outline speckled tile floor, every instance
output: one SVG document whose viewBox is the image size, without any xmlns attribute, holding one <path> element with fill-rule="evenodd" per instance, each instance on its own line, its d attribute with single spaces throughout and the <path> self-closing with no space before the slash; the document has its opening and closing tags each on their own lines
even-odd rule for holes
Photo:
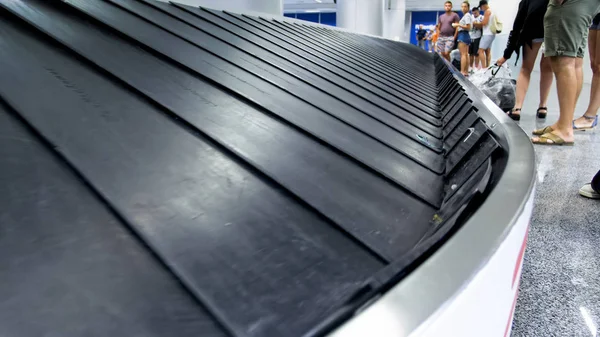
<svg viewBox="0 0 600 337">
<path fill-rule="evenodd" d="M 578 196 L 578 189 L 590 180 L 600 168 L 600 130 L 589 132 L 576 133 L 576 146 L 568 148 L 536 146 L 538 169 L 538 181 L 534 212 L 530 231 L 513 330 L 513 336 L 596 336 L 600 334 L 600 201 L 588 200 Z M 529 135 L 534 128 L 546 125 L 535 118 L 539 93 L 539 73 L 534 72 L 530 89 L 520 125 Z M 558 116 L 558 103 L 554 86 L 549 104 L 550 109 L 547 121 L 552 124 Z M 589 101 L 590 85 L 585 85 L 576 112 L 577 117 L 583 114 Z"/>
</svg>

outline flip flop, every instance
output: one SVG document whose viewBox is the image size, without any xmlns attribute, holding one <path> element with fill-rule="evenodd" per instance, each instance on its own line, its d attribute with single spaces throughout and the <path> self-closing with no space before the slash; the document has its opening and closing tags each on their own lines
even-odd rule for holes
<svg viewBox="0 0 600 337">
<path fill-rule="evenodd" d="M 536 136 L 541 136 L 545 134 L 550 133 L 555 130 L 550 126 L 548 126 L 541 129 L 535 130 L 531 133 Z"/>
<path fill-rule="evenodd" d="M 547 107 L 539 107 L 537 111 L 537 118 L 544 119 L 545 119 L 547 115 L 548 109 Z M 545 112 L 542 112 L 542 110 L 545 110 Z"/>
<path fill-rule="evenodd" d="M 575 142 L 567 142 L 559 136 L 552 133 L 547 133 L 538 137 L 538 140 L 536 140 L 532 139 L 532 143 L 535 144 L 539 145 L 556 146 L 573 146 Z M 550 141 L 552 142 L 547 142 Z"/>
<path fill-rule="evenodd" d="M 591 126 L 589 127 L 576 127 L 575 125 L 575 121 L 572 122 L 573 128 L 574 130 L 578 131 L 582 131 L 591 130 L 595 128 L 598 124 L 598 116 L 593 117 L 589 117 L 584 115 L 585 116 L 581 116 L 587 120 L 593 120 L 593 122 Z"/>
</svg>

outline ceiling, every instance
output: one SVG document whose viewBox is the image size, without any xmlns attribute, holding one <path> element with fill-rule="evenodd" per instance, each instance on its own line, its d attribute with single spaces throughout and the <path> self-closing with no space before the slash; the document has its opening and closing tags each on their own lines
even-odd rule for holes
<svg viewBox="0 0 600 337">
<path fill-rule="evenodd" d="M 320 0 L 322 1 L 314 0 L 284 0 L 284 5 L 306 4 L 316 4 L 320 3 L 327 4 L 332 4 L 335 2 L 332 0 Z"/>
<path fill-rule="evenodd" d="M 330 12 L 336 10 L 336 6 L 333 0 L 284 0 L 284 11 L 287 12 Z"/>
</svg>

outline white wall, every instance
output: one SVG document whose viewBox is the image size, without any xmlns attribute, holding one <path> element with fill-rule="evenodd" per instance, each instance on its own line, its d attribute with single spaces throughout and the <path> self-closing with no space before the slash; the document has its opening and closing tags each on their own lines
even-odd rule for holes
<svg viewBox="0 0 600 337">
<path fill-rule="evenodd" d="M 199 6 L 222 10 L 227 10 L 237 12 L 258 12 L 276 15 L 283 15 L 283 0 L 175 0 L 176 2 L 192 6 Z M 167 2 L 170 0 L 160 0 Z"/>
</svg>

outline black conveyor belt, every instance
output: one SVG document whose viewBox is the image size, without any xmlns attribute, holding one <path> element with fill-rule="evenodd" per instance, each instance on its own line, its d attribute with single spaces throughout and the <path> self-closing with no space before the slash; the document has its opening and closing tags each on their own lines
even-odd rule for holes
<svg viewBox="0 0 600 337">
<path fill-rule="evenodd" d="M 0 223 L 3 276 L 0 282 L 0 336 L 39 336 L 49 331 L 61 336 L 301 336 L 348 308 L 368 284 L 383 284 L 414 264 L 441 226 L 452 227 L 487 170 L 498 144 L 442 61 L 411 46 L 331 29 L 148 0 L 0 0 Z"/>
</svg>

